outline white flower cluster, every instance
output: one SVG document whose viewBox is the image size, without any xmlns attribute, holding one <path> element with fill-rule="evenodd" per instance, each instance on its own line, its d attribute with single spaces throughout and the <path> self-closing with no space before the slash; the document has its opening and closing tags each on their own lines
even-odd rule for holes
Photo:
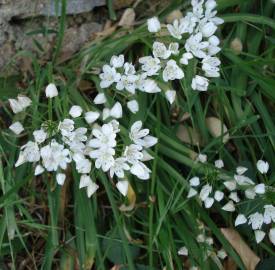
<svg viewBox="0 0 275 270">
<path fill-rule="evenodd" d="M 93 163 L 95 168 L 107 173 L 113 178 L 114 174 L 118 178 L 117 189 L 125 196 L 127 195 L 128 185 L 126 174 L 127 172 L 143 180 L 149 179 L 151 170 L 143 163 L 154 158 L 146 151 L 157 143 L 157 139 L 149 134 L 149 129 L 142 129 L 142 121 L 137 121 L 131 126 L 129 134 L 129 145 L 122 145 L 120 135 L 119 123 L 115 118 L 120 118 L 122 115 L 122 109 L 121 105 L 118 101 L 108 112 L 106 118 L 106 108 L 102 111 L 102 119 L 113 118 L 101 126 L 95 122 L 101 115 L 98 111 L 89 111 L 84 114 L 84 118 L 88 124 L 87 127 L 83 126 L 77 127 L 74 119 L 80 117 L 83 113 L 83 109 L 77 105 L 72 106 L 68 113 L 73 119 L 67 118 L 58 123 L 50 120 L 43 123 L 39 129 L 33 132 L 33 139 L 22 146 L 18 159 L 15 166 L 19 166 L 26 162 L 36 163 L 34 175 L 39 175 L 46 171 L 55 173 L 57 184 L 63 185 L 66 178 L 65 171 L 69 165 L 73 162 L 78 173 L 81 175 L 79 187 L 82 188 L 86 187 L 89 198 L 98 188 L 98 185 L 91 179 L 90 175 L 92 171 Z M 17 113 L 25 109 L 32 102 L 26 97 L 22 98 L 21 96 L 16 100 L 9 101 L 13 110 Z M 47 86 L 45 93 L 47 98 L 52 98 L 58 95 L 57 87 L 53 84 Z M 21 123 L 16 122 L 9 127 L 17 135 L 24 129 Z M 101 104 L 106 101 L 104 94 L 98 94 L 93 103 Z M 119 138 L 121 144 L 116 143 Z M 93 123 L 92 127 L 89 125 Z"/>
<path fill-rule="evenodd" d="M 221 209 L 228 212 L 238 212 L 238 204 L 242 202 L 242 200 L 248 200 L 261 199 L 264 205 L 262 211 L 258 211 L 250 214 L 251 215 L 238 214 L 235 221 L 235 226 L 238 226 L 242 224 L 248 223 L 255 232 L 255 238 L 257 243 L 261 242 L 264 238 L 266 234 L 263 230 L 261 230 L 264 225 L 275 225 L 275 208 L 273 204 L 268 203 L 268 198 L 264 195 L 268 192 L 274 192 L 274 188 L 263 183 L 256 184 L 252 179 L 245 175 L 248 169 L 242 166 L 238 166 L 232 180 L 225 180 L 222 184 L 218 183 L 219 189 L 215 189 L 215 182 L 212 180 L 212 184 L 208 183 L 201 185 L 201 179 L 197 176 L 192 177 L 189 181 L 190 188 L 186 198 L 191 198 L 197 195 L 203 204 L 205 208 L 209 209 L 214 205 L 215 201 L 219 203 L 225 202 L 224 203 Z M 265 175 L 269 169 L 269 163 L 260 159 L 256 164 L 258 172 Z M 269 239 L 275 246 L 275 228 L 271 228 L 269 232 Z M 222 160 L 215 160 L 215 167 L 218 169 L 224 168 L 224 164 Z M 207 161 L 204 157 L 203 162 Z"/>
<path fill-rule="evenodd" d="M 203 251 L 204 256 L 203 259 L 205 262 L 211 255 L 211 257 L 215 256 L 217 260 L 224 260 L 227 256 L 227 254 L 223 248 L 220 249 L 215 246 L 214 240 L 212 236 L 211 235 L 211 230 L 204 225 L 203 223 L 199 222 L 198 226 L 200 233 L 197 235 L 196 240 L 200 247 Z M 189 252 L 186 246 L 182 246 L 178 251 L 178 255 L 183 256 L 188 256 Z M 200 269 L 194 265 L 189 268 L 189 270 L 198 269 Z"/>
<path fill-rule="evenodd" d="M 132 99 L 132 105 L 135 109 L 128 108 L 135 113 L 139 109 L 134 96 L 137 90 L 149 93 L 157 93 L 163 90 L 168 101 L 172 104 L 176 97 L 176 91 L 173 90 L 172 81 L 184 79 L 184 66 L 188 64 L 189 60 L 196 57 L 201 64 L 201 68 L 204 74 L 198 74 L 194 76 L 191 87 L 195 90 L 204 91 L 208 90 L 209 80 L 205 77 L 220 77 L 219 70 L 220 60 L 215 56 L 220 50 L 218 37 L 214 35 L 217 29 L 217 25 L 224 23 L 222 19 L 216 17 L 216 1 L 212 0 L 192 0 L 192 6 L 193 10 L 187 13 L 185 17 L 176 20 L 171 24 L 165 26 L 171 42 L 161 42 L 162 35 L 158 35 L 157 33 L 164 30 L 159 21 L 156 17 L 149 19 L 147 23 L 149 32 L 155 33 L 158 38 L 152 45 L 152 55 L 140 57 L 138 61 L 141 67 L 137 70 L 133 64 L 125 61 L 124 55 L 112 56 L 109 64 L 105 64 L 100 75 L 100 88 L 113 88 L 116 92 L 122 92 Z M 180 41 L 184 38 L 185 42 Z M 159 81 L 165 82 L 160 84 Z"/>
</svg>

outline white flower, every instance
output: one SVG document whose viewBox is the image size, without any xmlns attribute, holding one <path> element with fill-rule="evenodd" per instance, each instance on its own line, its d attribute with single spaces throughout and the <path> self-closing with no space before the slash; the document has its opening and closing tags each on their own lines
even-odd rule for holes
<svg viewBox="0 0 275 270">
<path fill-rule="evenodd" d="M 237 192 L 231 192 L 229 196 L 229 198 L 233 201 L 237 203 L 240 202 L 240 198 L 238 196 Z"/>
<path fill-rule="evenodd" d="M 269 238 L 273 245 L 275 246 L 275 228 L 271 228 L 273 229 L 270 229 L 269 236 Z"/>
<path fill-rule="evenodd" d="M 217 190 L 216 192 L 215 190 L 214 199 L 219 202 L 224 198 L 224 193 L 221 191 Z"/>
<path fill-rule="evenodd" d="M 139 105 L 137 101 L 136 100 L 132 100 L 127 102 L 127 106 L 130 111 L 135 114 L 136 113 L 139 111 Z"/>
<path fill-rule="evenodd" d="M 224 249 L 220 249 L 217 253 L 217 255 L 220 259 L 224 260 L 227 256 L 227 254 Z"/>
<path fill-rule="evenodd" d="M 56 180 L 59 185 L 63 185 L 65 181 L 66 177 L 66 175 L 62 173 L 58 173 L 56 176 Z"/>
<path fill-rule="evenodd" d="M 212 191 L 212 186 L 211 186 L 208 184 L 207 184 L 203 186 L 200 192 L 199 196 L 202 201 L 205 201 L 208 197 Z"/>
<path fill-rule="evenodd" d="M 168 90 L 165 92 L 165 96 L 167 100 L 168 100 L 170 104 L 173 104 L 174 100 L 175 102 L 176 95 L 176 91 L 174 90 Z"/>
<path fill-rule="evenodd" d="M 65 119 L 59 123 L 58 130 L 60 130 L 62 135 L 65 136 L 70 136 L 71 133 L 74 129 L 74 121 L 70 119 Z"/>
<path fill-rule="evenodd" d="M 188 249 L 184 246 L 185 247 L 181 247 L 178 251 L 178 255 L 184 256 L 188 256 Z"/>
<path fill-rule="evenodd" d="M 196 160 L 202 163 L 206 163 L 207 161 L 207 155 L 203 154 L 200 153 L 197 157 L 197 159 Z"/>
<path fill-rule="evenodd" d="M 70 110 L 69 113 L 73 118 L 75 118 L 79 117 L 82 113 L 82 111 L 83 111 L 81 107 L 77 105 L 73 105 Z"/>
<path fill-rule="evenodd" d="M 127 196 L 129 186 L 129 182 L 125 180 L 121 180 L 123 181 L 118 181 L 116 184 L 116 186 L 119 191 L 123 196 Z"/>
<path fill-rule="evenodd" d="M 136 162 L 138 163 L 133 164 L 130 170 L 131 173 L 139 178 L 139 179 L 144 180 L 148 180 L 150 176 L 150 172 L 151 172 L 149 168 L 147 167 L 146 166 L 146 165 L 141 162 Z"/>
<path fill-rule="evenodd" d="M 118 56 L 115 56 L 115 55 L 111 57 L 110 64 L 112 66 L 115 68 L 118 68 L 123 67 L 124 63 L 124 55 L 122 54 Z"/>
<path fill-rule="evenodd" d="M 9 129 L 12 131 L 17 135 L 18 135 L 24 131 L 24 128 L 22 124 L 21 123 L 17 121 L 18 122 L 16 122 L 9 126 Z"/>
<path fill-rule="evenodd" d="M 204 201 L 205 208 L 207 208 L 207 209 L 212 207 L 213 203 L 214 203 L 214 199 L 209 197 L 207 197 Z"/>
<path fill-rule="evenodd" d="M 138 76 L 136 75 L 122 75 L 120 80 L 118 81 L 116 85 L 116 89 L 120 91 L 124 89 L 125 89 L 132 94 L 136 93 L 135 92 L 136 86 L 136 82 L 138 78 Z"/>
<path fill-rule="evenodd" d="M 99 128 L 94 128 L 92 131 L 92 135 L 96 138 L 92 138 L 90 141 L 89 139 L 88 145 L 93 148 L 112 148 L 116 146 L 116 134 L 111 123 L 107 123 L 109 124 L 104 124 L 103 126 Z"/>
<path fill-rule="evenodd" d="M 189 180 L 190 186 L 199 186 L 200 185 L 200 181 L 199 177 L 195 177 L 197 176 L 193 177 Z"/>
<path fill-rule="evenodd" d="M 263 240 L 266 234 L 264 234 L 266 233 L 260 230 L 257 230 L 254 232 L 255 236 L 256 242 L 259 243 Z"/>
<path fill-rule="evenodd" d="M 15 165 L 16 168 L 25 162 L 35 162 L 39 161 L 40 157 L 39 147 L 38 147 L 37 143 L 30 141 L 28 143 L 21 147 L 21 150 L 17 161 Z"/>
<path fill-rule="evenodd" d="M 103 74 L 102 72 L 99 76 L 101 80 L 100 85 L 101 88 L 107 88 L 115 82 L 118 82 L 120 79 L 121 75 L 118 73 L 117 73 L 115 68 L 108 65 L 104 65 L 103 68 Z"/>
<path fill-rule="evenodd" d="M 82 175 L 80 179 L 80 183 L 79 188 L 81 188 L 86 187 L 87 189 L 87 196 L 90 198 L 96 191 L 99 187 L 98 185 L 91 180 L 90 176 L 86 175 Z"/>
<path fill-rule="evenodd" d="M 190 188 L 188 194 L 187 193 L 187 198 L 191 198 L 199 193 L 193 188 Z"/>
<path fill-rule="evenodd" d="M 245 224 L 247 222 L 247 218 L 242 214 L 239 214 L 236 219 L 235 222 L 235 227 L 239 226 L 240 225 Z"/>
<path fill-rule="evenodd" d="M 179 43 L 175 42 L 171 42 L 173 43 L 170 43 L 168 49 L 171 53 L 173 55 L 178 55 L 179 53 Z"/>
<path fill-rule="evenodd" d="M 257 212 L 254 212 L 256 213 L 250 215 L 248 218 L 249 218 L 249 223 L 248 221 L 249 226 L 251 224 L 253 230 L 256 230 L 261 229 L 261 228 L 263 224 L 264 219 L 262 214 Z"/>
<path fill-rule="evenodd" d="M 265 184 L 261 183 L 263 184 L 259 184 L 254 187 L 255 193 L 260 194 L 265 194 Z"/>
<path fill-rule="evenodd" d="M 56 171 L 59 167 L 65 170 L 67 166 L 67 163 L 70 163 L 71 161 L 69 150 L 64 148 L 64 145 L 62 145 L 58 143 L 54 140 L 52 140 L 51 143 L 41 148 L 40 152 L 44 169 L 45 167 L 47 171 Z"/>
<path fill-rule="evenodd" d="M 236 169 L 237 174 L 239 175 L 243 175 L 248 169 L 247 168 L 242 166 L 238 166 Z"/>
<path fill-rule="evenodd" d="M 42 167 L 44 166 L 38 165 L 35 167 L 35 171 L 34 175 L 36 176 L 41 174 L 46 170 Z"/>
<path fill-rule="evenodd" d="M 122 107 L 120 103 L 118 102 L 117 101 L 111 109 L 110 112 L 110 116 L 112 116 L 112 117 L 117 119 L 122 117 Z"/>
<path fill-rule="evenodd" d="M 87 187 L 90 183 L 92 181 L 89 175 L 81 175 L 79 185 L 79 189 L 84 188 L 82 187 Z"/>
<path fill-rule="evenodd" d="M 222 210 L 230 212 L 234 212 L 235 210 L 235 206 L 233 202 L 234 201 L 230 201 L 222 207 Z"/>
<path fill-rule="evenodd" d="M 233 180 L 229 181 L 227 181 L 223 183 L 228 190 L 231 191 L 235 190 L 237 186 L 235 181 Z"/>
<path fill-rule="evenodd" d="M 141 121 L 137 121 L 131 126 L 130 130 L 129 137 L 135 144 L 140 145 L 146 148 L 149 148 L 157 143 L 157 138 L 156 138 L 152 136 L 148 136 L 149 132 L 149 129 L 141 129 L 142 127 L 142 123 Z"/>
<path fill-rule="evenodd" d="M 265 205 L 264 208 L 265 208 L 264 217 L 264 223 L 266 224 L 270 224 L 272 220 L 275 224 L 275 207 L 272 205 Z"/>
<path fill-rule="evenodd" d="M 97 169 L 102 168 L 103 171 L 106 172 L 113 166 L 115 161 L 113 156 L 115 155 L 115 151 L 113 148 L 109 148 L 106 147 L 102 148 L 98 148 L 100 149 L 90 151 L 89 156 L 94 159 L 96 159 L 95 164 L 95 166 Z"/>
<path fill-rule="evenodd" d="M 168 57 L 171 55 L 171 51 L 170 50 L 166 48 L 165 44 L 161 43 L 162 42 L 155 41 L 153 44 L 153 53 L 154 57 L 164 59 L 170 58 Z"/>
<path fill-rule="evenodd" d="M 171 35 L 172 36 L 177 39 L 181 39 L 182 38 L 182 34 L 186 32 L 186 27 L 184 21 L 182 20 L 175 19 L 173 22 L 173 24 L 169 24 L 167 25 L 167 29 Z"/>
<path fill-rule="evenodd" d="M 245 197 L 249 199 L 253 199 L 257 196 L 256 195 L 254 188 L 248 188 L 250 189 L 246 189 L 245 192 Z"/>
<path fill-rule="evenodd" d="M 242 175 L 234 175 L 234 179 L 236 180 L 237 184 L 241 186 L 248 185 L 254 185 L 254 183 L 251 179 L 246 176 Z"/>
<path fill-rule="evenodd" d="M 124 171 L 126 170 L 130 170 L 130 166 L 125 162 L 127 161 L 126 158 L 122 157 L 118 158 L 116 158 L 113 165 L 110 169 L 110 175 L 113 179 L 114 174 L 119 178 L 124 178 L 125 174 Z"/>
<path fill-rule="evenodd" d="M 160 89 L 155 81 L 151 79 L 146 79 L 147 74 L 143 73 L 142 74 L 138 76 L 138 78 L 136 82 L 136 87 L 141 91 L 149 93 L 154 93 L 161 92 L 161 89 Z"/>
<path fill-rule="evenodd" d="M 129 163 L 134 164 L 140 161 L 143 157 L 143 155 L 141 151 L 142 150 L 142 146 L 134 144 L 131 144 L 125 148 L 124 155 L 126 159 Z"/>
<path fill-rule="evenodd" d="M 219 169 L 220 169 L 224 167 L 224 164 L 223 160 L 219 159 L 220 160 L 216 160 L 215 163 L 215 167 Z"/>
<path fill-rule="evenodd" d="M 101 93 L 97 94 L 93 101 L 95 104 L 103 104 L 107 101 L 106 97 L 104 93 Z"/>
<path fill-rule="evenodd" d="M 76 165 L 76 170 L 79 172 L 77 173 L 86 174 L 90 173 L 91 169 L 91 163 L 83 154 L 79 153 L 75 153 L 73 156 L 73 160 L 75 161 Z"/>
<path fill-rule="evenodd" d="M 85 119 L 88 124 L 94 123 L 98 118 L 99 118 L 100 114 L 99 112 L 89 111 L 90 112 L 86 112 L 85 115 Z"/>
<path fill-rule="evenodd" d="M 156 33 L 160 31 L 161 29 L 161 25 L 158 18 L 157 17 L 153 17 L 147 20 L 148 31 L 152 33 Z"/>
<path fill-rule="evenodd" d="M 188 65 L 189 60 L 193 58 L 193 55 L 191 53 L 187 52 L 188 53 L 184 53 L 181 58 L 180 61 L 181 64 Z"/>
<path fill-rule="evenodd" d="M 15 114 L 20 112 L 26 109 L 30 105 L 32 101 L 28 97 L 21 95 L 16 98 L 18 99 L 9 99 L 10 106 L 12 110 Z"/>
<path fill-rule="evenodd" d="M 113 129 L 113 132 L 116 133 L 120 132 L 119 123 L 117 120 L 114 119 L 110 121 L 109 124 L 111 124 Z"/>
<path fill-rule="evenodd" d="M 131 63 L 126 62 L 124 65 L 124 71 L 125 75 L 134 75 L 136 73 L 134 65 Z"/>
<path fill-rule="evenodd" d="M 261 160 L 258 160 L 257 165 L 256 163 L 258 171 L 262 174 L 266 174 L 268 172 L 269 168 L 269 163 L 265 161 Z"/>
<path fill-rule="evenodd" d="M 48 98 L 52 98 L 58 96 L 58 91 L 56 85 L 52 83 L 48 84 L 45 90 L 46 97 Z"/>
<path fill-rule="evenodd" d="M 220 61 L 218 58 L 214 57 L 206 56 L 202 61 L 202 70 L 204 70 L 205 74 L 205 76 L 210 77 L 219 77 L 220 75 L 219 70 L 219 66 L 221 62 Z"/>
<path fill-rule="evenodd" d="M 199 27 L 199 31 L 202 33 L 203 37 L 206 37 L 207 38 L 213 35 L 217 29 L 217 26 L 212 22 L 202 21 L 204 22 L 200 23 Z"/>
<path fill-rule="evenodd" d="M 191 86 L 193 90 L 203 91 L 207 91 L 209 83 L 208 79 L 204 77 L 197 75 L 196 74 L 195 78 L 192 79 L 192 83 Z"/>
<path fill-rule="evenodd" d="M 48 135 L 47 134 L 43 129 L 38 129 L 40 130 L 35 130 L 33 133 L 33 135 L 35 140 L 38 144 L 43 143 L 46 139 Z"/>
<path fill-rule="evenodd" d="M 170 80 L 181 79 L 184 77 L 184 74 L 181 68 L 176 64 L 175 60 L 169 60 L 166 65 L 166 66 L 163 71 L 163 80 L 166 82 Z"/>
<path fill-rule="evenodd" d="M 209 43 L 205 41 L 202 41 L 202 33 L 199 32 L 199 33 L 190 36 L 187 40 L 185 44 L 185 47 L 186 51 L 191 53 L 198 58 L 204 58 L 206 57 L 206 53 L 205 50 L 209 45 Z"/>
<path fill-rule="evenodd" d="M 216 46 L 218 46 L 220 43 L 220 41 L 218 37 L 214 35 L 210 36 L 212 37 L 209 37 L 208 41 L 211 45 Z"/>
<path fill-rule="evenodd" d="M 151 56 L 145 56 L 140 58 L 139 59 L 139 63 L 141 63 L 142 64 L 141 69 L 146 72 L 147 75 L 150 76 L 157 75 L 161 67 L 159 59 Z"/>
</svg>

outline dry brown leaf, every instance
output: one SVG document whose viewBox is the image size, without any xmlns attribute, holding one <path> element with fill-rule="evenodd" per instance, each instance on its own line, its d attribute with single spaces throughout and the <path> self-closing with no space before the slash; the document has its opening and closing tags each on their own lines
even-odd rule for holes
<svg viewBox="0 0 275 270">
<path fill-rule="evenodd" d="M 225 262 L 224 265 L 224 270 L 237 270 L 237 266 L 233 259 L 229 257 Z"/>
<path fill-rule="evenodd" d="M 133 25 L 135 21 L 135 12 L 133 8 L 126 8 L 118 24 L 120 26 L 125 27 L 129 27 L 133 26 Z"/>
<path fill-rule="evenodd" d="M 239 255 L 243 262 L 247 270 L 255 270 L 256 267 L 260 260 L 260 259 L 250 248 L 244 241 L 241 237 L 238 232 L 233 229 L 229 228 L 221 228 L 221 231 L 225 237 Z"/>
<path fill-rule="evenodd" d="M 209 130 L 210 134 L 214 137 L 219 137 L 223 135 L 224 133 L 223 139 L 223 143 L 226 143 L 229 139 L 229 135 L 227 132 L 228 130 L 225 124 L 223 124 L 221 120 L 215 117 L 210 117 L 206 118 L 206 125 Z"/>
<path fill-rule="evenodd" d="M 177 132 L 177 136 L 182 142 L 187 143 L 193 145 L 201 145 L 201 139 L 199 134 L 197 130 L 191 127 L 184 125 L 180 125 Z"/>
</svg>

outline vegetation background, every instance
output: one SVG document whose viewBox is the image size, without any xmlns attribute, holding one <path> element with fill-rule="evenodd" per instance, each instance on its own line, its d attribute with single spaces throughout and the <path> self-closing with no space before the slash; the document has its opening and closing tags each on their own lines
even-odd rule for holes
<svg viewBox="0 0 275 270">
<path fill-rule="evenodd" d="M 139 95 L 139 103 L 144 106 L 136 116 L 124 115 L 122 126 L 141 118 L 160 140 L 153 153 L 152 176 L 148 182 L 131 179 L 131 188 L 127 198 L 123 198 L 104 174 L 99 173 L 94 176 L 100 184 L 100 192 L 90 199 L 78 187 L 78 176 L 74 170 L 67 171 L 69 179 L 61 189 L 49 175 L 34 177 L 30 164 L 14 168 L 20 145 L 27 140 L 29 131 L 38 127 L 47 114 L 47 106 L 43 104 L 44 96 L 43 91 L 51 76 L 58 82 L 60 94 L 54 105 L 56 115 L 61 119 L 65 117 L 71 105 L 78 104 L 89 110 L 94 106 L 91 102 L 99 83 L 97 73 L 101 66 L 108 61 L 112 55 L 123 53 L 134 62 L 136 58 L 149 53 L 152 41 L 144 23 L 147 18 L 158 15 L 163 22 L 171 11 L 188 9 L 188 1 L 173 0 L 169 1 L 134 1 L 127 6 L 135 10 L 135 20 L 117 25 L 126 9 L 114 10 L 111 0 L 107 0 L 107 6 L 100 7 L 95 11 L 104 14 L 105 28 L 90 38 L 77 53 L 61 55 L 69 19 L 66 13 L 66 0 L 61 0 L 62 7 L 57 29 L 52 29 L 48 23 L 28 34 L 38 49 L 36 53 L 29 51 L 18 51 L 2 71 L 0 82 L 0 189 L 0 269 L 136 269 L 182 269 L 183 259 L 177 253 L 181 246 L 186 245 L 190 253 L 188 261 L 197 263 L 202 269 L 249 269 L 244 263 L 244 256 L 235 251 L 219 229 L 223 227 L 232 227 L 234 219 L 217 209 L 206 212 L 196 200 L 186 200 L 187 179 L 192 173 L 213 168 L 210 163 L 202 167 L 193 161 L 194 151 L 206 153 L 210 162 L 220 157 L 226 165 L 226 173 L 233 172 L 240 163 L 252 169 L 259 158 L 269 161 L 272 172 L 269 184 L 275 184 L 275 161 L 274 157 L 275 139 L 275 60 L 274 56 L 275 42 L 274 2 L 267 0 L 218 0 L 218 13 L 225 21 L 219 33 L 222 41 L 221 62 L 222 76 L 210 88 L 208 93 L 199 95 L 191 90 L 188 83 L 178 85 L 178 102 L 172 109 L 161 95 Z M 7 128 L 14 118 L 7 105 L 7 99 L 15 96 L 22 92 L 33 99 L 29 115 L 22 116 L 27 133 L 18 138 L 11 135 Z M 199 230 L 197 219 L 202 221 L 214 237 L 217 248 L 223 247 L 230 256 L 221 266 L 213 259 L 203 261 L 204 247 L 194 241 Z M 256 245 L 251 230 L 244 228 L 240 232 L 245 242 L 253 251 L 253 257 L 267 258 L 275 255 L 274 246 L 267 242 Z M 217 118 L 227 126 L 230 140 L 225 143 L 222 136 L 215 137 L 210 132 L 204 119 L 209 116 Z M 47 61 L 41 58 L 45 51 L 36 38 L 41 33 L 45 36 L 56 33 Z M 178 138 L 176 134 L 180 125 L 187 125 L 196 131 L 198 143 L 192 144 L 192 138 Z M 253 201 L 243 207 L 257 208 L 257 202 Z M 24 68 L 18 72 L 11 71 L 23 63 Z M 193 77 L 191 69 L 186 81 Z M 275 203 L 275 195 L 271 198 Z"/>
</svg>

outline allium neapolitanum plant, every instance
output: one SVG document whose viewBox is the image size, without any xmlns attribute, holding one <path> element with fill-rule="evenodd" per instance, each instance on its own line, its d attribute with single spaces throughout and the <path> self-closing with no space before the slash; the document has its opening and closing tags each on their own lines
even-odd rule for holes
<svg viewBox="0 0 275 270">
<path fill-rule="evenodd" d="M 220 76 L 222 64 L 219 58 L 221 47 L 218 31 L 224 20 L 217 16 L 215 0 L 191 0 L 191 9 L 182 17 L 176 18 L 172 23 L 162 24 L 157 16 L 147 20 L 147 30 L 143 27 L 129 34 L 129 43 L 145 43 L 146 47 L 138 56 L 130 52 L 112 55 L 112 49 L 124 39 L 106 41 L 106 54 L 100 46 L 84 51 L 81 70 L 86 80 L 93 80 L 97 93 L 81 94 L 75 90 L 75 81 L 60 79 L 72 76 L 67 68 L 54 69 L 50 63 L 44 71 L 35 66 L 36 72 L 40 72 L 41 79 L 32 82 L 28 94 L 9 99 L 10 107 L 15 116 L 9 128 L 19 140 L 11 143 L 23 142 L 17 157 L 12 165 L 12 159 L 4 161 L 13 166 L 20 173 L 13 182 L 24 181 L 18 177 L 24 177 L 33 181 L 41 180 L 47 186 L 49 207 L 51 214 L 51 225 L 42 266 L 52 270 L 57 254 L 61 252 L 61 261 L 68 257 L 68 247 L 75 251 L 77 259 L 72 265 L 89 270 L 94 264 L 96 269 L 107 269 L 109 261 L 126 269 L 221 269 L 224 260 L 229 256 L 233 258 L 239 267 L 243 267 L 242 262 L 217 228 L 231 226 L 244 231 L 257 244 L 263 243 L 263 249 L 272 253 L 275 243 L 275 221 L 274 190 L 269 163 L 263 159 L 263 152 L 259 152 L 253 159 L 255 166 L 245 160 L 234 161 L 230 152 L 225 146 L 242 126 L 256 124 L 249 114 L 251 110 L 247 108 L 240 119 L 240 123 L 230 130 L 219 119 L 214 127 L 205 124 L 206 114 L 217 117 L 231 112 L 223 108 L 229 100 L 220 92 L 225 86 L 221 84 Z M 72 202 L 68 206 L 73 213 L 74 226 L 67 226 L 64 246 L 59 243 L 60 232 L 57 228 L 60 224 L 57 218 L 64 191 Z M 197 135 L 193 129 L 187 129 L 190 139 L 188 144 L 177 141 L 175 127 L 188 118 L 194 127 L 206 128 L 202 136 L 207 135 L 203 143 L 192 143 Z M 13 219 L 7 223 L 10 242 L 17 237 L 24 244 L 24 236 L 20 235 L 18 227 Z M 10 213 L 18 212 L 33 225 L 33 218 L 22 208 Z M 107 214 L 105 193 L 109 199 L 112 212 Z M 172 122 L 169 115 L 171 110 L 179 120 Z M 209 137 L 207 127 L 214 138 L 212 142 L 205 143 Z M 11 133 L 2 135 L 7 141 Z M 210 108 L 211 98 L 215 104 Z M 232 102 L 241 102 L 232 97 Z M 229 58 L 237 57 L 233 53 Z M 220 93 L 217 99 L 215 91 Z M 2 151 L 8 156 L 3 146 Z"/>
</svg>

